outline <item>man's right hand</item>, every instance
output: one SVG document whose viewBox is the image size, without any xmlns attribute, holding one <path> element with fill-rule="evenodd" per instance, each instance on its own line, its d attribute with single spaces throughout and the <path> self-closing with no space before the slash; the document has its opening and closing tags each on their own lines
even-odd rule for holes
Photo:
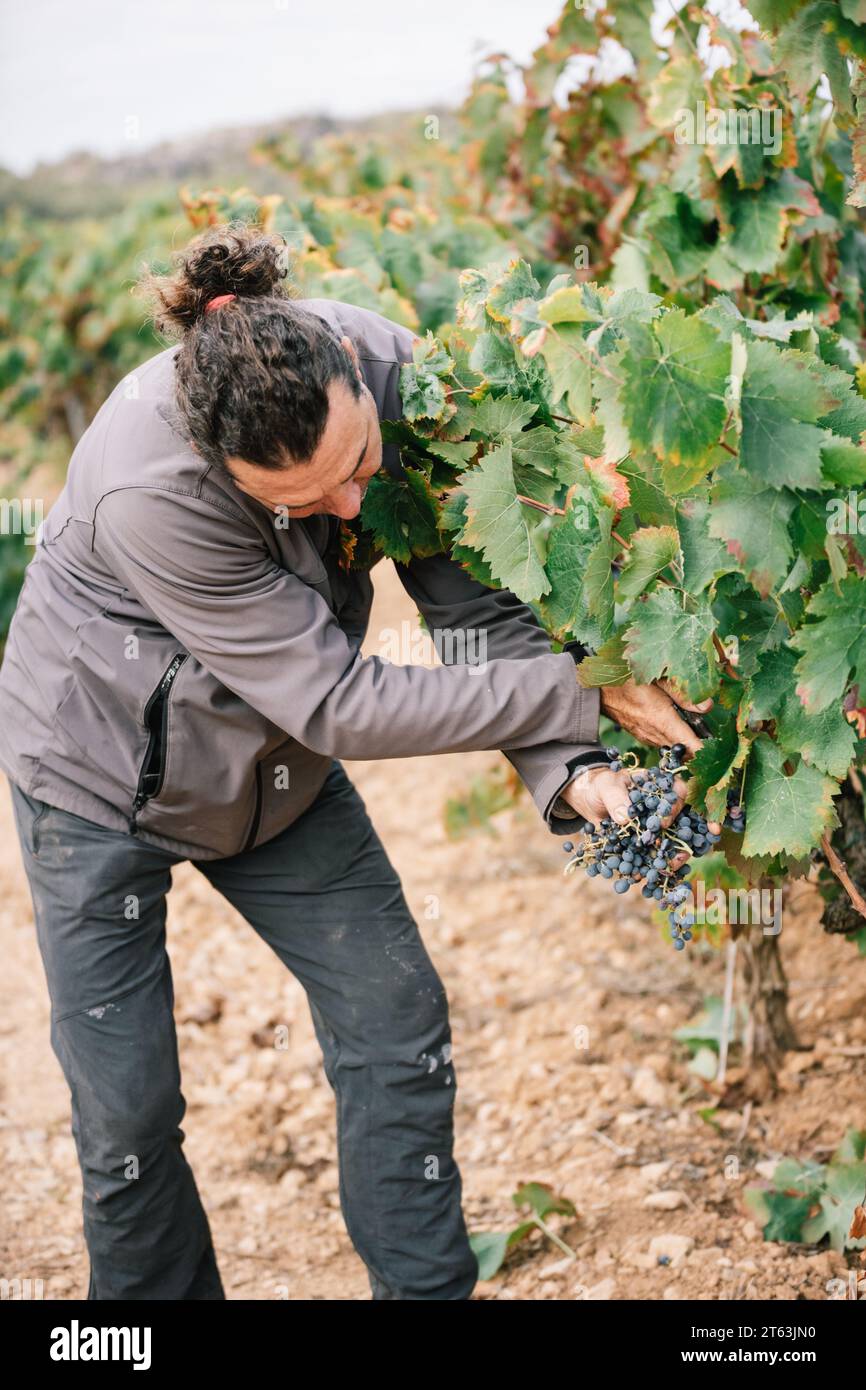
<svg viewBox="0 0 866 1390">
<path fill-rule="evenodd" d="M 624 825 L 632 815 L 628 792 L 634 781 L 633 770 L 627 769 L 615 772 L 603 767 L 582 769 L 577 777 L 564 788 L 560 795 L 580 816 L 597 827 L 600 820 L 608 817 L 618 824 Z M 677 798 L 669 814 L 662 819 L 662 825 L 667 828 L 684 807 L 687 789 L 681 778 L 677 777 L 673 783 Z M 681 851 L 670 860 L 672 870 L 678 868 L 691 857 L 687 852 Z"/>
<path fill-rule="evenodd" d="M 560 795 L 577 813 L 588 821 L 597 824 L 602 819 L 609 817 L 622 825 L 628 820 L 630 813 L 629 791 L 630 783 L 630 772 L 626 769 L 616 772 L 604 767 L 593 767 L 582 770 L 563 790 Z"/>
</svg>

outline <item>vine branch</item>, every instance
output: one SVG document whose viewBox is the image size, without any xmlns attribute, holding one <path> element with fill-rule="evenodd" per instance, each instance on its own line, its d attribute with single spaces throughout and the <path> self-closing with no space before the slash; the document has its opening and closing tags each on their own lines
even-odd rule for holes
<svg viewBox="0 0 866 1390">
<path fill-rule="evenodd" d="M 834 850 L 826 831 L 821 840 L 821 847 L 831 871 L 844 888 L 854 908 L 862 917 L 866 920 L 866 901 L 849 875 L 844 863 Z"/>
</svg>

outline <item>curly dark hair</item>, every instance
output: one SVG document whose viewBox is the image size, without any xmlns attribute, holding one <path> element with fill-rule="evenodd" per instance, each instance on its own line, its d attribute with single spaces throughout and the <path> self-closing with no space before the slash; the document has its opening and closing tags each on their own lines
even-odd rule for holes
<svg viewBox="0 0 866 1390">
<path fill-rule="evenodd" d="M 329 323 L 293 302 L 283 282 L 288 274 L 288 251 L 283 238 L 246 224 L 228 224 L 208 230 L 177 255 L 171 275 L 143 274 L 138 290 L 150 300 L 157 330 L 182 340 L 176 359 L 176 406 L 188 439 L 208 462 L 225 469 L 227 457 L 235 456 L 267 468 L 281 468 L 310 458 L 322 437 L 328 419 L 328 388 L 333 381 L 343 381 L 357 400 L 361 388 L 351 360 Z M 237 296 L 229 302 L 207 312 L 207 303 L 223 293 Z"/>
</svg>

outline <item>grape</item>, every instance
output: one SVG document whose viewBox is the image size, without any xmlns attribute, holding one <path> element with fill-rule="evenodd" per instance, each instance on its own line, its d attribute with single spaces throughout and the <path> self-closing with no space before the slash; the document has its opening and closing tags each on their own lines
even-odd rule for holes
<svg viewBox="0 0 866 1390">
<path fill-rule="evenodd" d="M 727 793 L 727 804 L 724 825 L 738 833 L 744 832 L 746 819 L 744 809 L 740 803 L 739 798 L 740 793 L 734 788 L 730 788 Z"/>
<path fill-rule="evenodd" d="M 642 896 L 666 909 L 673 946 L 681 951 L 693 935 L 694 914 L 691 903 L 691 889 L 687 884 L 688 864 L 673 869 L 671 861 L 686 845 L 695 859 L 709 852 L 721 837 L 710 833 L 705 815 L 693 807 L 684 807 L 669 827 L 662 822 L 671 815 L 676 799 L 674 777 L 687 755 L 682 744 L 662 750 L 658 767 L 636 769 L 628 793 L 631 815 L 629 824 L 621 827 L 605 816 L 596 825 L 586 824 L 583 843 L 567 868 L 567 872 L 580 863 L 589 877 L 610 880 L 617 895 L 625 894 L 633 884 L 640 884 Z M 725 825 L 741 833 L 746 820 L 736 791 L 728 791 Z M 620 751 L 610 748 L 605 751 L 613 769 L 624 766 Z M 569 840 L 563 847 L 570 853 L 575 849 Z"/>
</svg>

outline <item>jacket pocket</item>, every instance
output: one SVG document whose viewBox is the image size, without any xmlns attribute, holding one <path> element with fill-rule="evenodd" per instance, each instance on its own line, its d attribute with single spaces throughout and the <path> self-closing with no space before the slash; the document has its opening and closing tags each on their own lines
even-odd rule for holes
<svg viewBox="0 0 866 1390">
<path fill-rule="evenodd" d="M 47 803 L 26 793 L 20 785 L 13 781 L 11 785 L 14 810 L 21 840 L 35 859 L 39 858 L 39 832 L 42 821 L 50 808 Z"/>
<path fill-rule="evenodd" d="M 138 815 L 145 803 L 159 795 L 163 785 L 168 751 L 168 722 L 170 693 L 176 677 L 183 664 L 188 658 L 188 653 L 176 653 L 146 703 L 143 718 L 149 737 L 144 759 L 141 767 L 132 808 L 130 827 L 132 833 L 136 832 Z"/>
</svg>

